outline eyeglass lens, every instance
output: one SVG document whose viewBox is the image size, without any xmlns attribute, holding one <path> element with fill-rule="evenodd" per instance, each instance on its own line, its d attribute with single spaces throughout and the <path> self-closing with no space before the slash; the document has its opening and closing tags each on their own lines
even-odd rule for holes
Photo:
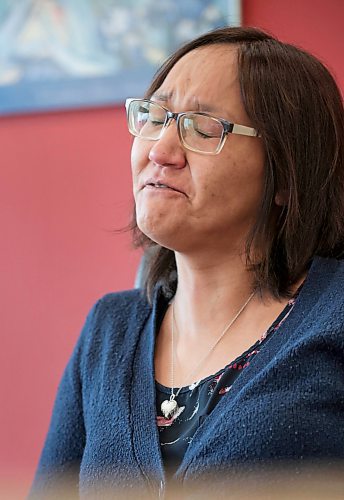
<svg viewBox="0 0 344 500">
<path fill-rule="evenodd" d="M 223 127 L 221 122 L 215 118 L 209 116 L 196 113 L 188 113 L 185 115 L 180 115 L 179 126 L 182 141 L 185 146 L 194 150 L 204 152 L 216 152 L 221 142 L 223 134 Z M 160 138 L 164 125 L 166 125 L 168 119 L 166 111 L 160 106 L 150 102 L 137 100 L 130 103 L 128 116 L 130 129 L 133 134 L 148 139 L 155 140 Z"/>
<path fill-rule="evenodd" d="M 223 127 L 220 121 L 205 115 L 195 114 L 182 115 L 181 117 L 180 129 L 183 141 L 185 144 L 195 150 L 205 152 L 215 152 L 219 146 L 223 132 Z"/>
</svg>

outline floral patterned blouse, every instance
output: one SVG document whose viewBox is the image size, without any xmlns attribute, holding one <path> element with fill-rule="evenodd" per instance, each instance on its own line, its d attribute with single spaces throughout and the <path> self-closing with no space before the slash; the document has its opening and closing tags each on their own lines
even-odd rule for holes
<svg viewBox="0 0 344 500">
<path fill-rule="evenodd" d="M 161 413 L 161 403 L 169 398 L 172 389 L 156 382 L 156 400 L 157 420 L 162 456 L 165 468 L 168 472 L 172 473 L 177 469 L 183 458 L 189 443 L 191 442 L 196 431 L 204 419 L 209 414 L 224 395 L 229 392 L 233 383 L 243 370 L 249 365 L 251 361 L 259 352 L 266 339 L 275 333 L 291 312 L 301 288 L 300 287 L 274 322 L 255 344 L 238 357 L 216 373 L 181 389 L 176 400 L 180 409 L 172 418 L 166 419 Z M 179 388 L 175 388 L 175 395 Z"/>
</svg>

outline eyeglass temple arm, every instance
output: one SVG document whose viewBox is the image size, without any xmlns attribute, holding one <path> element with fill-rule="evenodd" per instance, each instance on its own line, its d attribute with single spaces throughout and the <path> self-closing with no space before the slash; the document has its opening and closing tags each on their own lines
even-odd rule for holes
<svg viewBox="0 0 344 500">
<path fill-rule="evenodd" d="M 255 137 L 259 137 L 259 134 L 257 130 L 251 127 L 248 127 L 243 125 L 233 124 L 232 131 L 231 129 L 230 133 L 249 136 Z"/>
</svg>

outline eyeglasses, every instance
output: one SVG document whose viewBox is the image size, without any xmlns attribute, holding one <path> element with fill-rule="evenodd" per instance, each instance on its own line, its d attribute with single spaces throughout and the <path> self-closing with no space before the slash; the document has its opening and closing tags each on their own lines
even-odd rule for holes
<svg viewBox="0 0 344 500">
<path fill-rule="evenodd" d="M 149 140 L 159 140 L 172 120 L 175 119 L 180 140 L 184 147 L 192 151 L 199 153 L 213 155 L 220 153 L 229 133 L 255 137 L 259 136 L 258 131 L 253 128 L 232 123 L 220 118 L 216 118 L 205 112 L 190 112 L 174 113 L 153 101 L 146 99 L 135 99 L 131 98 L 126 100 L 126 106 L 128 126 L 130 133 L 134 136 Z"/>
</svg>

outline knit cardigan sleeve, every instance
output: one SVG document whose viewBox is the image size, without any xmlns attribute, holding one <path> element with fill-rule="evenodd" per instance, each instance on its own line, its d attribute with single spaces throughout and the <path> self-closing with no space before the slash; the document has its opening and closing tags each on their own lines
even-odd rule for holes
<svg viewBox="0 0 344 500">
<path fill-rule="evenodd" d="M 88 340 L 88 333 L 92 330 L 99 302 L 90 311 L 71 357 L 64 371 L 57 393 L 52 414 L 50 425 L 29 497 L 31 499 L 45 498 L 61 494 L 61 489 L 68 491 L 68 499 L 72 495 L 77 496 L 80 464 L 82 457 L 86 439 L 83 414 L 81 376 L 82 351 Z"/>
</svg>

